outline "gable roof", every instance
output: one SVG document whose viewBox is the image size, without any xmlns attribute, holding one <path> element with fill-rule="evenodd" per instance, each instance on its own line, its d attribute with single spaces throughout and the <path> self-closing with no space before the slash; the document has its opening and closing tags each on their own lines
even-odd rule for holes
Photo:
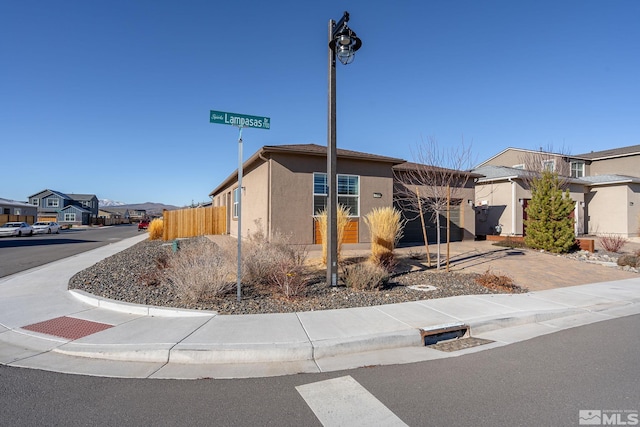
<svg viewBox="0 0 640 427">
<path fill-rule="evenodd" d="M 512 147 L 508 147 L 486 160 L 478 164 L 475 168 L 479 168 L 496 158 L 507 152 L 512 151 L 521 152 L 527 154 L 532 154 L 536 155 L 541 154 L 545 154 L 562 157 L 567 157 L 567 155 L 559 153 L 550 152 L 539 150 L 535 150 L 525 149 Z M 570 156 L 571 158 L 576 157 L 574 156 Z"/>
<path fill-rule="evenodd" d="M 267 154 L 272 153 L 299 154 L 298 155 L 323 157 L 327 157 L 327 147 L 314 144 L 293 144 L 291 145 L 280 145 L 264 146 L 250 157 L 243 165 L 243 169 L 248 169 L 249 166 L 260 160 L 264 161 Z M 394 165 L 400 164 L 406 161 L 402 159 L 337 148 L 336 153 L 338 158 L 390 163 Z M 214 189 L 209 194 L 210 197 L 236 180 L 238 176 L 238 171 L 237 169 L 231 174 Z"/>
<path fill-rule="evenodd" d="M 488 165 L 471 170 L 475 173 L 482 175 L 482 177 L 477 179 L 476 183 L 483 183 L 495 181 L 499 181 L 513 179 L 525 179 L 531 177 L 531 174 L 536 172 L 502 166 Z M 589 185 L 585 182 L 584 177 L 579 179 L 568 177 L 562 177 L 563 181 L 575 184 Z"/>
<path fill-rule="evenodd" d="M 464 171 L 422 164 L 410 162 L 404 162 L 404 163 L 392 166 L 395 171 L 414 171 L 423 170 L 440 171 L 446 173 L 456 173 L 462 175 L 467 175 L 471 178 L 479 178 L 483 176 L 483 175 L 476 173 L 472 171 Z"/>
<path fill-rule="evenodd" d="M 271 152 L 289 153 L 327 157 L 327 147 L 315 144 L 294 144 L 292 145 L 263 146 L 261 150 L 263 154 Z M 349 150 L 337 148 L 336 153 L 338 157 L 345 158 L 349 158 L 361 160 L 378 161 L 398 164 L 406 162 L 402 159 L 396 158 Z"/>
<path fill-rule="evenodd" d="M 33 197 L 37 197 L 41 198 L 49 196 L 49 195 L 54 194 L 64 199 L 72 199 L 66 194 L 58 191 L 47 189 L 46 189 L 32 195 L 28 196 L 28 200 L 29 199 Z"/>
<path fill-rule="evenodd" d="M 88 210 L 78 206 L 74 205 L 67 205 L 67 206 L 59 210 L 58 212 L 61 212 L 71 210 L 75 210 L 80 212 L 85 213 L 91 214 L 92 213 Z"/>
<path fill-rule="evenodd" d="M 620 157 L 632 155 L 640 155 L 640 145 L 631 146 L 609 149 L 600 151 L 587 153 L 569 157 L 573 157 L 590 160 L 602 160 L 610 158 Z"/>
<path fill-rule="evenodd" d="M 36 209 L 36 206 L 26 202 L 17 201 L 3 198 L 0 198 L 0 205 L 5 206 L 22 207 L 26 208 L 27 207 Z"/>
<path fill-rule="evenodd" d="M 603 175 L 586 176 L 581 178 L 581 180 L 589 182 L 589 186 L 607 185 L 622 184 L 640 184 L 640 178 L 630 176 L 614 174 L 607 174 Z"/>
<path fill-rule="evenodd" d="M 95 196 L 97 195 L 91 194 L 68 194 L 69 197 L 74 200 L 81 201 L 86 201 L 91 200 L 98 197 Z"/>
</svg>

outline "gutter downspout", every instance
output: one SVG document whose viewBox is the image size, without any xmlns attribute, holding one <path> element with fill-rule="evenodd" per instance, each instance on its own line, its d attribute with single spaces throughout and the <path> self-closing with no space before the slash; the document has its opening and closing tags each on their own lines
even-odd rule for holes
<svg viewBox="0 0 640 427">
<path fill-rule="evenodd" d="M 262 152 L 258 153 L 258 157 L 266 163 L 268 168 L 267 177 L 267 225 L 266 223 L 267 231 L 267 237 L 270 242 L 272 235 L 271 229 L 272 231 L 271 217 L 272 219 L 271 198 L 271 183 L 272 179 L 271 175 L 272 173 L 271 162 L 271 158 L 268 159 L 264 157 Z"/>
<path fill-rule="evenodd" d="M 511 178 L 508 178 L 508 180 L 511 184 L 512 194 L 512 201 L 511 199 L 512 210 L 511 217 L 512 215 L 511 228 L 511 235 L 516 235 L 516 214 L 517 208 L 516 189 L 516 185 L 515 187 L 516 182 Z"/>
</svg>

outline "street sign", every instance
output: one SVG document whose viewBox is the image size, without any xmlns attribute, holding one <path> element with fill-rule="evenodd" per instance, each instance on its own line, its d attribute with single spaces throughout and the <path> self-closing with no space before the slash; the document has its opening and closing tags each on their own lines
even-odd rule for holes
<svg viewBox="0 0 640 427">
<path fill-rule="evenodd" d="M 210 110 L 210 123 L 225 124 L 235 126 L 241 128 L 247 127 L 263 129 L 270 129 L 270 118 L 233 113 Z"/>
</svg>

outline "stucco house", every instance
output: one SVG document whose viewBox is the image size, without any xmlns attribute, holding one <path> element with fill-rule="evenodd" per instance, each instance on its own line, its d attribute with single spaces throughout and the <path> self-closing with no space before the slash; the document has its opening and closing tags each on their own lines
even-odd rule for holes
<svg viewBox="0 0 640 427">
<path fill-rule="evenodd" d="M 631 146 L 576 155 L 571 155 L 514 148 L 508 148 L 477 166 L 473 171 L 484 176 L 476 180 L 476 231 L 479 236 L 495 234 L 521 236 L 526 234 L 525 223 L 527 202 L 532 198 L 527 181 L 531 171 L 547 169 L 558 172 L 570 191 L 570 195 L 575 204 L 574 214 L 576 235 L 594 235 L 613 234 L 629 237 L 638 236 L 640 227 L 640 145 Z"/>
<path fill-rule="evenodd" d="M 256 231 L 260 225 L 268 236 L 278 233 L 290 234 L 293 243 L 306 244 L 322 243 L 314 216 L 325 208 L 327 193 L 327 147 L 314 144 L 264 146 L 243 163 L 242 199 L 242 232 L 243 238 Z M 350 220 L 345 237 L 345 243 L 370 242 L 369 230 L 364 221 L 365 215 L 375 208 L 395 205 L 394 185 L 396 181 L 394 169 L 408 162 L 402 159 L 342 149 L 337 149 L 337 160 L 338 203 L 348 207 L 350 211 Z M 236 170 L 215 188 L 209 195 L 214 206 L 224 206 L 227 210 L 227 229 L 231 235 L 237 235 L 237 216 L 238 174 Z M 415 214 L 411 226 L 405 232 L 404 241 L 422 241 L 422 228 L 415 229 Z M 467 229 L 457 234 L 460 239 L 474 236 L 475 221 L 460 222 L 458 214 L 458 224 Z M 473 218 L 471 207 L 464 202 L 463 210 L 468 211 L 466 218 Z M 473 189 L 466 189 L 469 199 L 473 199 Z"/>
</svg>

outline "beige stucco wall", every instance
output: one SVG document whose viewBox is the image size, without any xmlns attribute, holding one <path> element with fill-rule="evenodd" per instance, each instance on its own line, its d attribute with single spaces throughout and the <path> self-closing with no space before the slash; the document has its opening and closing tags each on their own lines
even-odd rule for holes
<svg viewBox="0 0 640 427">
<path fill-rule="evenodd" d="M 640 177 L 640 155 L 636 156 L 632 156 L 617 158 L 593 161 L 588 169 L 590 175 L 618 174 Z"/>
<path fill-rule="evenodd" d="M 272 158 L 271 181 L 272 194 L 271 205 L 271 230 L 291 233 L 294 242 L 304 244 L 312 244 L 314 227 L 313 218 L 313 172 L 327 172 L 326 158 L 314 156 L 299 156 L 287 154 L 274 153 Z M 347 159 L 338 159 L 337 174 L 359 175 L 360 179 L 360 191 L 359 242 L 370 242 L 368 229 L 362 218 L 375 207 L 392 206 L 393 196 L 393 182 L 391 164 Z M 382 197 L 374 198 L 372 193 L 380 193 Z"/>
<path fill-rule="evenodd" d="M 627 186 L 620 185 L 614 186 L 602 186 L 594 187 L 589 194 L 588 211 L 588 233 L 597 235 L 608 234 L 624 234 L 628 233 L 628 210 L 623 208 L 615 209 L 611 207 L 623 207 L 628 205 L 628 201 Z"/>
<path fill-rule="evenodd" d="M 640 236 L 640 184 L 633 184 L 628 186 L 627 193 L 628 191 L 628 237 L 636 237 Z"/>
<path fill-rule="evenodd" d="M 476 184 L 475 195 L 476 235 L 490 235 L 495 234 L 494 227 L 499 224 L 502 228 L 501 235 L 523 236 L 524 226 L 524 200 L 531 200 L 531 193 L 527 185 L 518 180 L 504 181 Z M 584 186 L 574 184 L 569 186 L 570 197 L 576 205 L 574 212 L 576 219 L 579 223 L 576 230 L 580 235 L 585 227 L 579 224 L 585 224 L 583 204 L 584 200 Z"/>
<path fill-rule="evenodd" d="M 514 149 L 509 149 L 497 155 L 493 158 L 481 164 L 484 165 L 511 167 L 527 163 L 538 162 L 542 162 L 542 160 L 555 160 L 556 167 L 556 171 L 563 173 L 568 172 L 568 163 L 563 160 L 562 156 L 550 153 L 518 150 Z"/>
</svg>

